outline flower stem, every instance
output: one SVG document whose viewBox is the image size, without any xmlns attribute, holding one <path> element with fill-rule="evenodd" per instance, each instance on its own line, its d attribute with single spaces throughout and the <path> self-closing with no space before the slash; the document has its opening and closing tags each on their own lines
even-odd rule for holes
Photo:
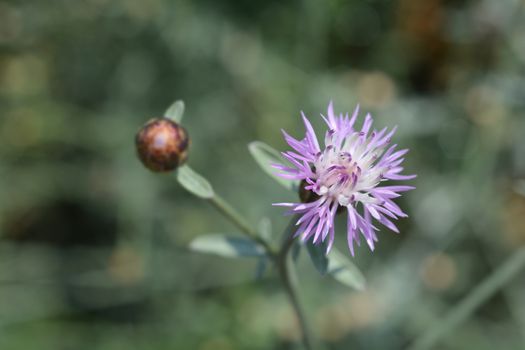
<svg viewBox="0 0 525 350">
<path fill-rule="evenodd" d="M 246 221 L 242 215 L 237 212 L 234 208 L 221 197 L 216 194 L 209 199 L 212 205 L 222 214 L 242 231 L 242 233 L 246 235 L 260 244 L 265 248 L 267 254 L 271 257 L 275 256 L 275 251 L 273 247 L 270 246 L 270 244 L 260 237 L 256 230 L 254 230 L 250 224 Z"/>
<path fill-rule="evenodd" d="M 277 253 L 272 246 L 258 235 L 257 231 L 228 203 L 221 197 L 216 194 L 210 199 L 211 204 L 223 215 L 240 229 L 243 233 L 263 246 L 268 256 L 275 262 L 279 276 L 297 317 L 301 331 L 302 341 L 306 350 L 313 350 L 313 344 L 309 330 L 307 319 L 299 299 L 297 291 L 298 289 L 298 280 L 294 268 L 292 260 L 289 253 L 294 243 L 292 232 L 296 220 L 291 221 L 284 234 L 284 239 L 280 249 Z"/>
<path fill-rule="evenodd" d="M 435 327 L 430 327 L 428 331 L 423 333 L 408 349 L 411 350 L 424 350 L 432 348 L 443 338 L 459 326 L 463 322 L 469 318 L 473 312 L 503 287 L 507 283 L 513 278 L 524 270 L 525 266 L 525 247 L 518 250 L 488 277 L 477 286 L 447 314 L 437 323 Z"/>
<path fill-rule="evenodd" d="M 294 226 L 294 220 L 292 220 L 285 233 L 285 239 L 277 257 L 276 258 L 276 262 L 280 277 L 290 300 L 297 317 L 301 331 L 302 341 L 306 350 L 313 350 L 313 343 L 306 316 L 298 296 L 298 280 L 294 269 L 293 262 L 289 253 L 294 243 L 294 238 L 291 233 L 291 230 Z"/>
</svg>

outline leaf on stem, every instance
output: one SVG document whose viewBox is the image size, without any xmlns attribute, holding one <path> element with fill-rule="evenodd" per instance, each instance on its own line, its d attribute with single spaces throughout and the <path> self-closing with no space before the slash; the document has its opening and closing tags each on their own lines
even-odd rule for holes
<svg viewBox="0 0 525 350">
<path fill-rule="evenodd" d="M 335 279 L 341 283 L 345 285 L 356 289 L 357 290 L 365 290 L 366 281 L 363 275 L 359 269 L 343 254 L 336 249 L 337 248 L 332 248 L 328 256 L 328 273 Z"/>
<path fill-rule="evenodd" d="M 272 225 L 271 220 L 267 217 L 263 217 L 259 222 L 257 229 L 260 236 L 260 237 L 266 241 L 270 240 L 272 236 Z"/>
<path fill-rule="evenodd" d="M 214 192 L 212 187 L 208 181 L 203 177 L 194 171 L 188 166 L 184 165 L 177 170 L 177 179 L 180 184 L 187 190 L 196 196 L 201 198 L 208 199 L 214 197 Z"/>
<path fill-rule="evenodd" d="M 263 256 L 258 259 L 258 260 L 255 273 L 255 279 L 258 280 L 262 279 L 263 278 L 266 271 L 267 271 L 269 260 L 267 256 Z"/>
<path fill-rule="evenodd" d="M 318 244 L 315 244 L 310 241 L 305 243 L 309 255 L 313 263 L 316 268 L 322 275 L 326 274 L 328 269 L 328 265 L 329 261 L 326 255 L 326 243 L 322 242 Z"/>
<path fill-rule="evenodd" d="M 216 255 L 229 258 L 252 257 L 261 257 L 265 256 L 264 248 L 256 242 L 248 238 L 233 236 L 228 236 L 221 234 L 210 234 L 206 235 L 200 236 L 193 240 L 189 245 L 190 249 L 197 252 Z"/>
<path fill-rule="evenodd" d="M 180 123 L 182 119 L 184 113 L 185 107 L 184 102 L 181 100 L 177 100 L 168 108 L 164 114 L 164 117 L 172 120 L 176 122 L 176 123 Z"/>
<path fill-rule="evenodd" d="M 297 181 L 289 180 L 282 178 L 277 175 L 278 170 L 273 167 L 272 168 L 272 164 L 282 164 L 283 160 L 278 151 L 266 144 L 260 141 L 252 141 L 248 146 L 250 152 L 252 156 L 264 172 L 265 172 L 269 175 L 280 184 L 286 188 L 292 191 L 297 191 L 299 184 Z"/>
</svg>

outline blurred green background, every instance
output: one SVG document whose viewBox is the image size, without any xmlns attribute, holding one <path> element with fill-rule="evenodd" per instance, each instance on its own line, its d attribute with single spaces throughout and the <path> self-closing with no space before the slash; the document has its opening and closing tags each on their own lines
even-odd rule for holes
<svg viewBox="0 0 525 350">
<path fill-rule="evenodd" d="M 257 138 L 281 150 L 287 149 L 279 130 L 285 129 L 298 138 L 304 132 L 298 113 L 303 110 L 319 128 L 329 100 L 334 100 L 336 112 L 352 111 L 357 102 L 375 117 L 377 127 L 400 126 L 394 142 L 411 149 L 406 164 L 407 173 L 417 173 L 416 188 L 398 201 L 411 217 L 400 222 L 401 235 L 382 230 L 375 253 L 362 246 L 354 260 L 368 279 L 368 289 L 359 293 L 317 273 L 304 252 L 299 259 L 301 293 L 316 336 L 330 349 L 404 349 L 427 331 L 443 325 L 443 318 L 525 243 L 525 60 L 525 1 L 387 0 L 349 1 L 163 0 L 1 1 L 0 13 L 0 349 L 186 349 L 209 350 L 260 349 L 300 349 L 298 327 L 273 271 L 255 281 L 256 262 L 248 259 L 238 261 L 191 253 L 185 247 L 192 238 L 204 233 L 238 233 L 212 207 L 181 190 L 172 175 L 158 175 L 145 170 L 135 157 L 134 134 L 147 119 L 160 115 L 177 98 L 186 102 L 185 125 L 192 138 L 189 165 L 209 178 L 216 190 L 237 206 L 255 224 L 264 217 L 271 217 L 276 241 L 287 223 L 280 210 L 270 203 L 296 199 L 264 174 L 249 155 L 246 145 Z M 522 268 L 500 289 L 436 344 L 435 349 L 525 349 L 525 274 Z M 337 223 L 340 248 L 346 252 L 343 217 Z"/>
</svg>

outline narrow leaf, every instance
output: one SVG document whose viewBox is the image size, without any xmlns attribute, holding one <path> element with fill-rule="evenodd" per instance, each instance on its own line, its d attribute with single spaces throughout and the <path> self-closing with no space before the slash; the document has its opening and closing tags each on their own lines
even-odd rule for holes
<svg viewBox="0 0 525 350">
<path fill-rule="evenodd" d="M 327 273 L 328 267 L 328 259 L 326 255 L 326 243 L 324 242 L 317 244 L 315 244 L 310 241 L 306 243 L 307 250 L 312 261 L 317 270 L 323 275 Z"/>
<path fill-rule="evenodd" d="M 248 146 L 250 152 L 252 156 L 264 172 L 265 172 L 269 175 L 280 184 L 286 188 L 293 191 L 297 191 L 298 185 L 298 181 L 288 180 L 281 177 L 277 175 L 278 170 L 273 167 L 272 168 L 272 164 L 282 164 L 283 160 L 278 151 L 277 151 L 270 146 L 262 142 L 258 141 L 252 141 Z"/>
<path fill-rule="evenodd" d="M 498 292 L 502 288 L 513 279 L 517 276 L 522 276 L 525 269 L 525 247 L 518 250 L 489 276 L 471 290 L 464 298 L 451 308 L 449 312 L 412 343 L 408 350 L 424 350 L 436 348 L 438 343 L 444 338 L 455 331 L 464 322 L 480 307 Z M 519 277 L 521 282 L 524 279 Z"/>
<path fill-rule="evenodd" d="M 523 196 L 525 196 L 525 180 L 519 180 L 515 182 L 514 187 L 514 191 L 519 194 Z"/>
<path fill-rule="evenodd" d="M 203 253 L 212 254 L 230 258 L 249 257 L 260 257 L 264 256 L 264 248 L 254 241 L 248 238 L 232 236 L 228 236 L 221 234 L 211 234 L 207 235 L 199 236 L 188 245 L 191 250 Z"/>
<path fill-rule="evenodd" d="M 262 238 L 267 241 L 271 240 L 272 234 L 272 226 L 271 221 L 268 217 L 264 217 L 259 221 L 258 228 L 258 232 L 261 238 Z"/>
<path fill-rule="evenodd" d="M 180 184 L 187 190 L 198 197 L 208 199 L 214 197 L 214 192 L 212 187 L 208 181 L 200 175 L 194 171 L 188 166 L 186 165 L 179 168 L 177 172 L 177 179 Z"/>
<path fill-rule="evenodd" d="M 364 277 L 360 270 L 343 254 L 336 249 L 332 248 L 328 256 L 328 273 L 335 279 L 341 283 L 350 287 L 354 288 L 358 290 L 364 290 L 366 282 Z"/>
<path fill-rule="evenodd" d="M 257 264 L 255 274 L 255 279 L 258 280 L 262 279 L 268 267 L 268 257 L 266 256 L 264 256 L 259 258 Z"/>
<path fill-rule="evenodd" d="M 164 115 L 164 117 L 168 118 L 178 123 L 180 123 L 182 119 L 185 108 L 184 102 L 181 100 L 177 100 L 167 109 Z"/>
</svg>

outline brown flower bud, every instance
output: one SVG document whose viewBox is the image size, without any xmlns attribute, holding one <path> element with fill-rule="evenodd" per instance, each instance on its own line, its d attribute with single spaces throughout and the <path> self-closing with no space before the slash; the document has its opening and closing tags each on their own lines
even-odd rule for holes
<svg viewBox="0 0 525 350">
<path fill-rule="evenodd" d="M 305 187 L 308 183 L 304 180 L 302 180 L 299 185 L 299 188 L 298 193 L 301 203 L 310 203 L 315 201 L 319 199 L 320 197 L 319 195 L 314 192 L 310 190 L 305 189 Z M 345 207 L 339 205 L 337 209 L 336 214 L 342 213 L 344 211 Z"/>
<path fill-rule="evenodd" d="M 155 172 L 167 172 L 175 169 L 186 161 L 188 156 L 189 137 L 185 129 L 170 119 L 164 118 L 156 118 L 147 122 L 138 132 L 135 138 L 138 157 L 147 168 Z"/>
<path fill-rule="evenodd" d="M 310 190 L 305 189 L 305 187 L 308 183 L 304 180 L 302 180 L 299 185 L 298 195 L 302 203 L 308 203 L 313 202 L 319 199 L 320 197 L 314 192 Z"/>
</svg>

